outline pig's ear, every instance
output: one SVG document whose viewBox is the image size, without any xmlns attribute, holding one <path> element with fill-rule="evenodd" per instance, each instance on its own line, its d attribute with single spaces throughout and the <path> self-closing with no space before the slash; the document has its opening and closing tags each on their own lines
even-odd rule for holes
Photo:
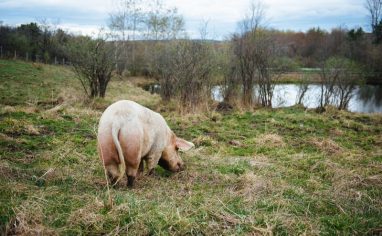
<svg viewBox="0 0 382 236">
<path fill-rule="evenodd" d="M 192 143 L 185 140 L 181 138 L 176 137 L 176 146 L 182 151 L 187 151 L 194 147 L 195 145 Z"/>
</svg>

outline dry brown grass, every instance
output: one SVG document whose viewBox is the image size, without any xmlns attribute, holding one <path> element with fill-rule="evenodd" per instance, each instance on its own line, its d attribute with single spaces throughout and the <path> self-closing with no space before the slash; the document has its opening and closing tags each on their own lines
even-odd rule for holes
<svg viewBox="0 0 382 236">
<path fill-rule="evenodd" d="M 208 136 L 198 136 L 198 137 L 193 139 L 192 142 L 197 146 L 208 146 L 217 145 L 218 142 L 213 139 L 212 137 Z"/>
<path fill-rule="evenodd" d="M 331 110 L 326 114 L 319 114 L 308 111 L 281 109 L 272 110 L 260 109 L 254 113 L 246 112 L 218 114 L 213 111 L 200 114 L 185 114 L 181 116 L 169 108 L 159 102 L 159 97 L 148 93 L 123 80 L 116 80 L 111 82 L 106 98 L 89 101 L 75 91 L 69 89 L 57 94 L 62 99 L 46 97 L 45 102 L 21 103 L 13 107 L 1 107 L 1 139 L 5 153 L 0 159 L 1 193 L 5 200 L 0 206 L 7 218 L 2 222 L 7 225 L 9 234 L 34 235 L 74 235 L 79 234 L 102 235 L 275 235 L 364 234 L 377 231 L 381 212 L 382 167 L 380 159 L 382 139 L 379 132 L 382 121 L 381 116 L 359 115 Z M 185 138 L 194 138 L 197 148 L 181 155 L 186 164 L 186 171 L 170 175 L 158 168 L 157 176 L 139 176 L 134 189 L 126 189 L 124 181 L 110 191 L 114 205 L 111 209 L 108 204 L 106 181 L 96 149 L 95 137 L 98 118 L 109 104 L 118 99 L 133 99 L 156 110 L 165 109 L 162 113 L 173 129 Z M 229 140 L 237 140 L 244 145 L 233 146 L 228 144 Z M 322 133 L 314 132 L 316 126 L 322 124 Z M 60 103 L 47 104 L 56 100 Z M 39 143 L 35 141 L 44 137 Z"/>
<path fill-rule="evenodd" d="M 76 89 L 72 87 L 65 87 L 64 89 L 63 87 L 57 97 L 57 101 L 62 104 L 63 103 L 69 105 L 73 105 L 78 103 L 87 99 L 87 98 L 83 92 Z"/>
<path fill-rule="evenodd" d="M 343 131 L 337 128 L 334 129 L 330 131 L 330 132 L 332 136 L 336 136 L 337 137 L 342 135 L 345 133 Z"/>
<path fill-rule="evenodd" d="M 44 220 L 47 216 L 44 213 L 44 199 L 39 198 L 36 198 L 26 201 L 21 205 L 15 209 L 15 215 L 14 219 L 8 229 L 8 234 L 11 235 L 58 235 L 58 232 L 48 227 L 44 224 Z"/>
<path fill-rule="evenodd" d="M 284 147 L 285 145 L 285 143 L 282 137 L 283 136 L 277 135 L 279 134 L 267 133 L 269 134 L 264 134 L 257 137 L 255 143 L 258 145 L 269 147 Z"/>
<path fill-rule="evenodd" d="M 273 165 L 270 161 L 269 158 L 264 155 L 255 155 L 249 160 L 249 164 L 254 167 L 259 168 L 264 168 L 271 167 Z"/>
<path fill-rule="evenodd" d="M 32 135 L 40 135 L 40 133 L 39 128 L 38 128 L 31 124 L 28 125 L 27 124 L 25 128 L 27 133 L 27 134 Z"/>
<path fill-rule="evenodd" d="M 120 100 L 126 100 L 126 99 L 134 101 L 139 101 L 141 105 L 142 104 L 148 106 L 156 106 L 160 101 L 160 96 L 156 94 L 151 94 L 141 88 L 137 87 L 135 87 L 132 83 L 124 81 L 119 81 L 115 80 L 110 82 L 109 87 L 106 94 L 106 98 L 105 99 L 110 102 L 108 103 L 114 102 Z"/>
<path fill-rule="evenodd" d="M 97 198 L 98 197 L 93 197 L 88 195 L 84 195 L 86 203 L 87 204 L 83 207 L 78 209 L 72 212 L 68 218 L 67 222 L 69 227 L 71 226 L 75 226 L 82 225 L 89 229 L 94 229 L 92 230 L 98 231 L 102 230 L 102 223 L 99 223 L 105 220 L 105 216 L 100 213 L 103 208 L 105 207 L 104 202 Z M 82 201 L 84 200 L 83 198 Z"/>
<path fill-rule="evenodd" d="M 303 81 L 304 75 L 304 73 L 302 72 L 290 72 L 286 73 L 283 73 L 278 80 L 281 82 L 294 82 L 294 83 Z M 310 74 L 309 75 L 309 81 L 310 83 L 319 82 L 320 76 L 318 73 L 312 73 Z"/>
<path fill-rule="evenodd" d="M 16 119 L 9 118 L 5 118 L 4 121 L 4 122 L 8 124 L 8 128 L 7 126 L 4 130 L 3 129 L 4 133 L 10 134 L 14 136 L 17 136 L 21 134 L 25 134 L 33 136 L 39 135 L 40 133 L 39 127 L 37 127 L 29 122 L 30 121 L 20 121 Z M 7 135 L 3 134 L 4 138 L 9 138 L 9 135 Z"/>
<path fill-rule="evenodd" d="M 13 106 L 2 106 L 4 107 L 0 107 L 2 113 L 15 112 L 16 110 L 17 109 Z"/>
<path fill-rule="evenodd" d="M 338 155 L 343 153 L 344 151 L 344 150 L 341 146 L 331 139 L 327 138 L 311 138 L 309 141 L 310 143 L 323 152 L 329 155 Z"/>
<path fill-rule="evenodd" d="M 149 84 L 158 83 L 158 81 L 153 78 L 144 77 L 140 76 L 130 76 L 126 78 L 123 78 L 124 81 L 127 81 L 133 84 L 134 86 L 139 87 L 140 87 L 144 85 Z"/>
<path fill-rule="evenodd" d="M 262 176 L 255 175 L 254 173 L 245 173 L 238 178 L 236 185 L 236 192 L 245 199 L 246 202 L 250 202 L 266 193 L 270 192 L 272 188 L 271 184 L 273 184 L 268 180 L 267 180 Z"/>
</svg>

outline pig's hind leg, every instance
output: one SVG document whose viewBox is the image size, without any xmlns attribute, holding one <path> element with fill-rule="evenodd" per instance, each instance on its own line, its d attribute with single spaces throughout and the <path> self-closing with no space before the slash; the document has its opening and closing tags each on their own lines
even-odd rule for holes
<svg viewBox="0 0 382 236">
<path fill-rule="evenodd" d="M 118 171 L 118 167 L 113 165 L 110 165 L 106 167 L 108 180 L 111 185 L 113 186 L 115 185 L 118 178 L 119 173 Z"/>
<path fill-rule="evenodd" d="M 102 161 L 107 174 L 107 180 L 110 184 L 114 186 L 120 174 L 119 172 L 118 165 L 118 154 L 115 149 L 114 143 L 112 141 L 111 137 L 107 137 L 98 141 L 99 142 L 98 146 L 97 144 L 98 152 Z"/>
<path fill-rule="evenodd" d="M 140 134 L 139 130 L 135 130 L 129 129 L 131 130 L 122 130 L 125 132 L 120 132 L 121 136 L 119 140 L 120 140 L 121 146 L 124 153 L 125 162 L 126 166 L 127 185 L 130 189 L 134 186 L 134 182 L 138 172 L 139 166 L 140 168 L 141 158 L 141 151 Z"/>
<path fill-rule="evenodd" d="M 126 163 L 126 169 L 127 183 L 127 187 L 132 188 L 134 186 L 134 182 L 137 175 L 140 164 L 139 166 L 139 162 L 130 161 Z"/>
</svg>

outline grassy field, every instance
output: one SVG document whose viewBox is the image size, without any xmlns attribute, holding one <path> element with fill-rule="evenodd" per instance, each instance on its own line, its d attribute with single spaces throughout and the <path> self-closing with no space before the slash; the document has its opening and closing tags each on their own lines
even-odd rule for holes
<svg viewBox="0 0 382 236">
<path fill-rule="evenodd" d="M 116 79 L 111 82 L 105 99 L 89 100 L 82 96 L 81 87 L 74 74 L 67 68 L 0 60 L 0 229 L 3 234 L 14 234 L 75 235 L 79 234 L 184 235 L 291 235 L 382 234 L 382 115 L 353 114 L 329 109 L 326 113 L 320 114 L 299 107 L 280 109 L 259 109 L 252 112 L 235 112 L 224 114 L 214 112 L 181 116 L 162 105 L 158 96 L 150 94 L 135 86 L 127 79 Z M 182 155 L 187 167 L 185 171 L 172 175 L 158 168 L 158 176 L 140 176 L 134 189 L 124 188 L 125 180 L 118 186 L 110 190 L 113 206 L 109 208 L 104 172 L 96 151 L 96 132 L 98 120 L 104 108 L 114 101 L 121 99 L 131 99 L 162 113 L 171 127 L 179 136 L 192 141 L 197 145 L 195 149 Z"/>
</svg>

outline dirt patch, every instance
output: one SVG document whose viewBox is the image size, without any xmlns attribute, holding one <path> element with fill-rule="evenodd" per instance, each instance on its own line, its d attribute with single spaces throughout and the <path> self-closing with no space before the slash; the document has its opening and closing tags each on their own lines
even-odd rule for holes
<svg viewBox="0 0 382 236">
<path fill-rule="evenodd" d="M 243 145 L 240 141 L 236 140 L 231 140 L 227 143 L 233 146 L 240 147 L 244 146 Z"/>
</svg>

